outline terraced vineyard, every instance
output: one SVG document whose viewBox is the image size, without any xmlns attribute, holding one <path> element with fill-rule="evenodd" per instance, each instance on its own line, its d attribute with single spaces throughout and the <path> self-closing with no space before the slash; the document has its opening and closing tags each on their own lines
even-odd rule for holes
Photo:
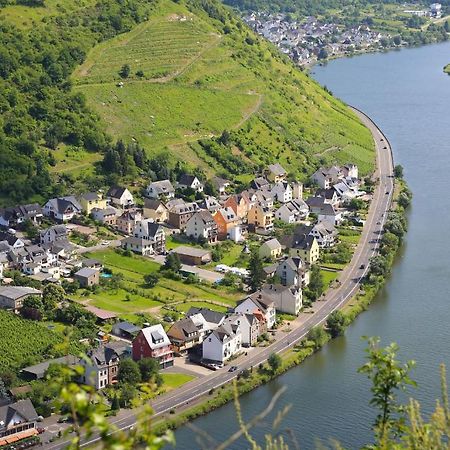
<svg viewBox="0 0 450 450">
<path fill-rule="evenodd" d="M 221 37 L 213 33 L 211 28 L 203 24 L 199 25 L 197 19 L 191 15 L 184 15 L 172 14 L 162 18 L 158 18 L 145 22 L 137 27 L 131 32 L 99 46 L 95 49 L 86 63 L 79 68 L 76 73 L 80 83 L 96 83 L 120 80 L 119 71 L 124 64 L 128 64 L 132 68 L 131 78 L 137 78 L 135 73 L 142 70 L 141 78 L 165 81 L 168 77 L 172 77 L 194 60 L 207 48 L 215 43 Z"/>
<path fill-rule="evenodd" d="M 364 176 L 373 170 L 375 153 L 370 133 L 347 108 L 284 58 L 278 51 L 233 18 L 228 23 L 219 3 L 210 9 L 193 0 L 189 2 L 160 0 L 150 19 L 131 31 L 97 46 L 90 52 L 86 61 L 73 75 L 76 89 L 84 93 L 91 107 L 98 112 L 108 132 L 115 138 L 139 143 L 150 154 L 166 152 L 194 167 L 200 167 L 209 175 L 219 172 L 236 179 L 241 173 L 235 162 L 236 157 L 246 163 L 249 169 L 278 161 L 302 181 L 320 164 L 354 162 Z M 225 129 L 234 133 L 232 145 L 215 148 L 197 143 L 199 139 L 218 137 Z M 119 71 L 123 64 L 130 65 L 130 75 L 119 85 Z"/>
<path fill-rule="evenodd" d="M 56 346 L 63 343 L 62 337 L 37 322 L 23 319 L 10 312 L 0 310 L 0 372 L 8 369 L 15 370 L 31 364 L 37 363 L 46 358 L 54 355 Z"/>
</svg>

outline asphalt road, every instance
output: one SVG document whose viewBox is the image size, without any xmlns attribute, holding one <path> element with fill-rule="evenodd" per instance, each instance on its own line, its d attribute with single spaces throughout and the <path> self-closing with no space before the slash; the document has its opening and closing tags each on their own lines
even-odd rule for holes
<svg viewBox="0 0 450 450">
<path fill-rule="evenodd" d="M 243 369 L 257 366 L 261 363 L 266 361 L 271 353 L 279 353 L 293 346 L 306 336 L 311 328 L 321 324 L 326 320 L 330 313 L 339 308 L 358 291 L 361 281 L 368 269 L 370 258 L 376 254 L 379 244 L 379 240 L 391 201 L 394 187 L 392 154 L 389 142 L 375 124 L 364 113 L 352 108 L 362 121 L 370 130 L 374 138 L 377 156 L 377 168 L 373 177 L 380 179 L 376 187 L 360 240 L 351 262 L 342 272 L 339 278 L 340 284 L 336 289 L 329 289 L 317 308 L 302 324 L 288 333 L 283 333 L 280 338 L 268 347 L 255 349 L 249 356 L 239 363 L 239 371 L 230 374 L 226 367 L 208 376 L 191 381 L 182 388 L 155 399 L 151 404 L 156 417 L 190 403 L 209 392 L 212 388 L 217 388 L 231 381 Z M 134 425 L 136 421 L 136 411 L 122 411 L 119 415 L 112 419 L 112 423 L 119 429 L 124 430 Z M 42 448 L 53 450 L 63 449 L 69 441 L 65 440 L 57 443 L 46 444 Z M 83 443 L 84 447 L 93 443 L 99 438 L 95 435 Z"/>
</svg>

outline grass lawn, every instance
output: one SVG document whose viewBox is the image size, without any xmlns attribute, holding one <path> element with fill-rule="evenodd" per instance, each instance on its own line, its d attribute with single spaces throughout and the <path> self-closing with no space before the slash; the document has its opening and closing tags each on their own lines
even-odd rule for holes
<svg viewBox="0 0 450 450">
<path fill-rule="evenodd" d="M 177 388 L 187 383 L 195 378 L 194 376 L 188 374 L 180 373 L 167 373 L 161 372 L 162 377 L 164 381 L 163 387 L 165 388 L 166 392 Z"/>
<path fill-rule="evenodd" d="M 212 304 L 208 302 L 194 301 L 190 302 L 182 303 L 174 305 L 175 309 L 178 311 L 182 312 L 186 312 L 192 307 L 203 308 L 207 308 L 216 311 L 225 313 L 226 311 L 227 313 L 227 308 L 223 306 Z"/>
<path fill-rule="evenodd" d="M 328 268 L 338 270 L 343 270 L 346 266 L 346 264 L 340 263 L 319 263 L 320 267 Z"/>
<path fill-rule="evenodd" d="M 357 245 L 359 241 L 361 236 L 360 234 L 355 234 L 357 235 L 339 235 L 339 239 L 340 241 L 355 245 Z"/>
<path fill-rule="evenodd" d="M 339 272 L 328 271 L 326 270 L 321 270 L 321 273 L 323 281 L 326 287 L 328 287 L 332 281 L 333 281 L 339 276 Z"/>
<path fill-rule="evenodd" d="M 83 297 L 83 299 L 90 299 L 90 305 L 107 310 L 119 313 L 126 313 L 142 311 L 162 305 L 160 302 L 127 292 L 126 290 L 120 289 L 116 291 L 103 291 L 97 294 L 91 294 L 87 297 Z M 131 300 L 127 302 L 127 294 Z"/>
<path fill-rule="evenodd" d="M 116 291 L 103 291 L 97 294 L 90 294 L 86 297 L 77 297 L 78 300 L 92 299 L 91 304 L 107 310 L 119 313 L 131 313 L 143 311 L 177 301 L 187 301 L 186 305 L 207 300 L 217 302 L 225 305 L 234 306 L 242 294 L 226 288 L 215 288 L 204 285 L 187 284 L 182 281 L 161 278 L 155 288 L 147 288 L 144 283 L 144 275 L 153 272 L 158 272 L 161 266 L 153 261 L 136 255 L 129 257 L 120 254 L 110 249 L 102 251 L 89 253 L 89 257 L 95 258 L 101 261 L 115 273 L 122 273 L 124 277 L 124 289 Z M 132 301 L 124 301 L 127 294 L 131 297 Z"/>
</svg>

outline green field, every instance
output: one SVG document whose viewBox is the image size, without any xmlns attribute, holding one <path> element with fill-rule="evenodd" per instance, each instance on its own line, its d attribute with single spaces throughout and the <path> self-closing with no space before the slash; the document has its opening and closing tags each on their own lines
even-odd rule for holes
<svg viewBox="0 0 450 450">
<path fill-rule="evenodd" d="M 0 372 L 8 369 L 17 370 L 25 366 L 31 365 L 53 356 L 63 350 L 63 337 L 40 323 L 23 319 L 16 315 L 8 311 L 0 310 Z"/>
<path fill-rule="evenodd" d="M 194 301 L 190 302 L 182 303 L 174 305 L 174 308 L 178 311 L 183 312 L 187 312 L 191 307 L 204 308 L 205 308 L 220 312 L 227 312 L 227 307 L 221 306 L 207 302 L 199 302 Z"/>
<path fill-rule="evenodd" d="M 176 373 L 162 373 L 162 375 L 164 382 L 163 386 L 166 392 L 177 388 L 181 386 L 194 379 L 194 376 L 188 374 Z"/>
<path fill-rule="evenodd" d="M 246 39 L 247 31 L 241 31 L 236 27 L 232 33 L 224 33 L 223 24 L 206 15 L 204 11 L 167 0 L 162 0 L 148 20 L 127 33 L 94 47 L 84 64 L 76 70 L 72 78 L 78 90 L 84 93 L 93 109 L 98 112 L 107 130 L 112 136 L 139 143 L 151 154 L 169 150 L 175 158 L 187 162 L 193 167 L 201 167 L 208 173 L 233 170 L 226 161 L 220 160 L 195 142 L 199 139 L 217 136 L 225 129 L 234 131 L 233 145 L 223 150 L 245 162 L 249 167 L 278 161 L 303 180 L 315 167 L 319 158 L 325 163 L 350 161 L 359 165 L 362 176 L 372 171 L 374 163 L 373 141 L 370 133 L 343 104 L 325 92 L 309 77 L 296 69 L 265 41 L 259 38 Z M 119 86 L 119 70 L 124 63 L 130 66 L 130 76 Z M 136 71 L 142 71 L 141 77 L 136 75 Z"/>
<path fill-rule="evenodd" d="M 183 282 L 165 278 L 161 278 L 155 288 L 147 288 L 144 283 L 144 275 L 159 271 L 160 265 L 148 259 L 134 255 L 130 257 L 121 255 L 113 250 L 107 250 L 99 252 L 91 252 L 88 256 L 99 260 L 114 273 L 122 273 L 124 277 L 124 288 L 117 290 L 102 290 L 97 293 L 90 293 L 86 296 L 77 295 L 73 298 L 79 301 L 87 301 L 94 306 L 121 314 L 127 314 L 151 310 L 155 312 L 168 303 L 186 302 L 176 306 L 182 312 L 195 304 L 204 303 L 217 310 L 225 310 L 229 306 L 234 306 L 241 296 L 240 292 L 235 292 L 225 288 L 216 289 L 205 285 L 187 284 Z M 213 305 L 204 301 L 214 302 L 219 305 Z"/>
<path fill-rule="evenodd" d="M 339 276 L 339 272 L 328 271 L 326 270 L 321 270 L 322 278 L 327 289 L 328 287 L 332 281 L 333 281 Z"/>
</svg>

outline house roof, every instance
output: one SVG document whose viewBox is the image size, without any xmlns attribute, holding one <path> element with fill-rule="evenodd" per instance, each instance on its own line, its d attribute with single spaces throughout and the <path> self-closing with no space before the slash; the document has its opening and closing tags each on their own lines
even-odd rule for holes
<svg viewBox="0 0 450 450">
<path fill-rule="evenodd" d="M 200 210 L 202 211 L 197 211 L 192 217 L 190 220 L 194 220 L 195 218 L 199 219 L 206 225 L 210 225 L 215 224 L 214 218 L 213 217 L 211 213 L 207 210 Z"/>
<path fill-rule="evenodd" d="M 251 181 L 251 187 L 258 189 L 262 188 L 264 186 L 269 186 L 270 184 L 268 180 L 264 177 L 260 176 L 262 177 L 257 177 Z"/>
<path fill-rule="evenodd" d="M 335 189 L 331 188 L 327 189 L 320 188 L 322 189 L 318 189 L 315 194 L 315 197 L 322 197 L 328 200 L 331 200 L 336 193 Z"/>
<path fill-rule="evenodd" d="M 74 276 L 88 278 L 98 273 L 99 272 L 98 269 L 96 269 L 88 267 L 84 267 L 74 274 L 76 275 Z"/>
<path fill-rule="evenodd" d="M 148 189 L 152 188 L 158 195 L 161 194 L 173 193 L 175 190 L 170 180 L 159 180 L 161 181 L 156 181 L 149 184 Z"/>
<path fill-rule="evenodd" d="M 96 259 L 88 258 L 82 260 L 82 266 L 85 267 L 101 266 L 103 265 L 101 261 Z"/>
<path fill-rule="evenodd" d="M 183 214 L 195 212 L 197 210 L 198 206 L 195 202 L 191 202 L 187 203 L 183 201 L 182 203 L 179 203 L 169 207 L 169 211 L 172 213 L 177 214 Z"/>
<path fill-rule="evenodd" d="M 217 189 L 224 188 L 230 185 L 230 182 L 227 180 L 220 177 L 214 176 L 211 180 L 211 181 L 216 188 Z"/>
<path fill-rule="evenodd" d="M 206 256 L 210 255 L 210 251 L 208 250 L 192 247 L 184 246 L 180 246 L 173 249 L 172 252 L 176 253 L 179 255 L 198 257 L 202 258 Z"/>
<path fill-rule="evenodd" d="M 158 199 L 150 198 L 145 198 L 144 201 L 144 208 L 156 210 L 161 206 L 165 209 L 167 209 L 163 202 L 162 201 Z"/>
<path fill-rule="evenodd" d="M 5 241 L 10 245 L 12 246 L 18 241 L 22 242 L 21 241 L 18 237 L 5 231 L 0 231 L 0 241 Z"/>
<path fill-rule="evenodd" d="M 92 201 L 101 199 L 102 197 L 99 193 L 95 192 L 89 192 L 81 195 L 80 198 L 81 199 L 89 201 Z"/>
<path fill-rule="evenodd" d="M 6 428 L 16 414 L 20 415 L 24 420 L 26 422 L 31 422 L 37 420 L 38 415 L 30 399 L 25 399 L 0 407 L 0 430 L 6 429 Z"/>
<path fill-rule="evenodd" d="M 51 199 L 46 203 L 54 204 L 53 205 L 54 209 L 60 214 L 62 214 L 66 212 L 68 208 L 72 208 L 76 211 L 81 211 L 82 207 L 74 196 L 65 196 L 67 197 L 62 197 Z"/>
<path fill-rule="evenodd" d="M 238 220 L 238 218 L 234 211 L 231 207 L 225 207 L 227 208 L 222 208 L 217 212 L 220 213 L 226 223 L 229 223 L 234 222 Z"/>
<path fill-rule="evenodd" d="M 319 208 L 325 205 L 325 197 L 312 196 L 314 197 L 309 197 L 306 201 L 307 205 L 311 208 Z"/>
<path fill-rule="evenodd" d="M 189 186 L 191 186 L 195 180 L 195 179 L 199 179 L 194 175 L 188 174 L 182 174 L 179 179 L 179 181 L 178 181 L 180 185 Z"/>
<path fill-rule="evenodd" d="M 31 204 L 21 205 L 11 207 L 0 209 L 0 215 L 6 220 L 11 220 L 23 218 L 32 218 L 42 214 L 42 209 L 40 205 L 36 203 Z"/>
<path fill-rule="evenodd" d="M 337 212 L 334 207 L 330 204 L 324 204 L 320 209 L 317 214 L 334 216 L 338 213 Z"/>
<path fill-rule="evenodd" d="M 119 322 L 114 325 L 114 328 L 116 328 L 127 333 L 134 334 L 134 333 L 138 333 L 141 329 L 141 328 L 129 322 L 123 321 L 125 322 Z"/>
<path fill-rule="evenodd" d="M 106 195 L 111 198 L 120 199 L 124 193 L 127 189 L 126 187 L 118 186 L 111 186 Z"/>
<path fill-rule="evenodd" d="M 225 315 L 225 314 L 205 308 L 192 307 L 187 311 L 186 316 L 189 317 L 193 315 L 200 314 L 201 314 L 207 322 L 219 324 L 224 319 Z"/>
<path fill-rule="evenodd" d="M 112 348 L 108 346 L 104 345 L 100 345 L 100 346 L 96 348 L 89 353 L 90 358 L 94 366 L 98 367 L 102 367 L 109 364 L 112 360 L 118 358 L 119 356 L 116 351 Z"/>
<path fill-rule="evenodd" d="M 262 245 L 266 245 L 270 250 L 274 250 L 282 248 L 281 247 L 281 245 L 277 238 L 273 238 L 263 243 Z"/>
<path fill-rule="evenodd" d="M 37 378 L 42 378 L 47 370 L 51 364 L 70 365 L 78 364 L 79 358 L 75 356 L 71 355 L 66 356 L 47 360 L 41 363 L 23 368 L 20 372 L 25 372 L 33 375 Z"/>
<path fill-rule="evenodd" d="M 112 319 L 117 317 L 117 313 L 116 315 L 115 313 L 105 310 L 89 305 L 88 305 L 84 308 L 89 312 L 90 312 L 95 315 L 98 319 L 103 320 L 107 320 Z"/>
<path fill-rule="evenodd" d="M 169 346 L 171 343 L 161 324 L 157 324 L 143 329 L 141 331 L 144 337 L 151 349 L 156 349 L 165 346 Z"/>
<path fill-rule="evenodd" d="M 186 337 L 195 333 L 196 335 L 198 332 L 198 328 L 190 317 L 187 317 L 180 320 L 179 320 L 172 325 L 168 332 L 168 337 L 169 335 L 170 337 L 174 330 L 180 330 L 184 335 Z"/>
<path fill-rule="evenodd" d="M 278 163 L 274 163 L 276 164 L 272 164 L 268 165 L 268 170 L 277 176 L 282 176 L 287 175 L 287 171 Z"/>
<path fill-rule="evenodd" d="M 43 293 L 40 290 L 29 287 L 23 286 L 0 286 L 0 296 L 8 298 L 14 300 L 16 300 L 28 295 L 39 295 Z"/>
</svg>

